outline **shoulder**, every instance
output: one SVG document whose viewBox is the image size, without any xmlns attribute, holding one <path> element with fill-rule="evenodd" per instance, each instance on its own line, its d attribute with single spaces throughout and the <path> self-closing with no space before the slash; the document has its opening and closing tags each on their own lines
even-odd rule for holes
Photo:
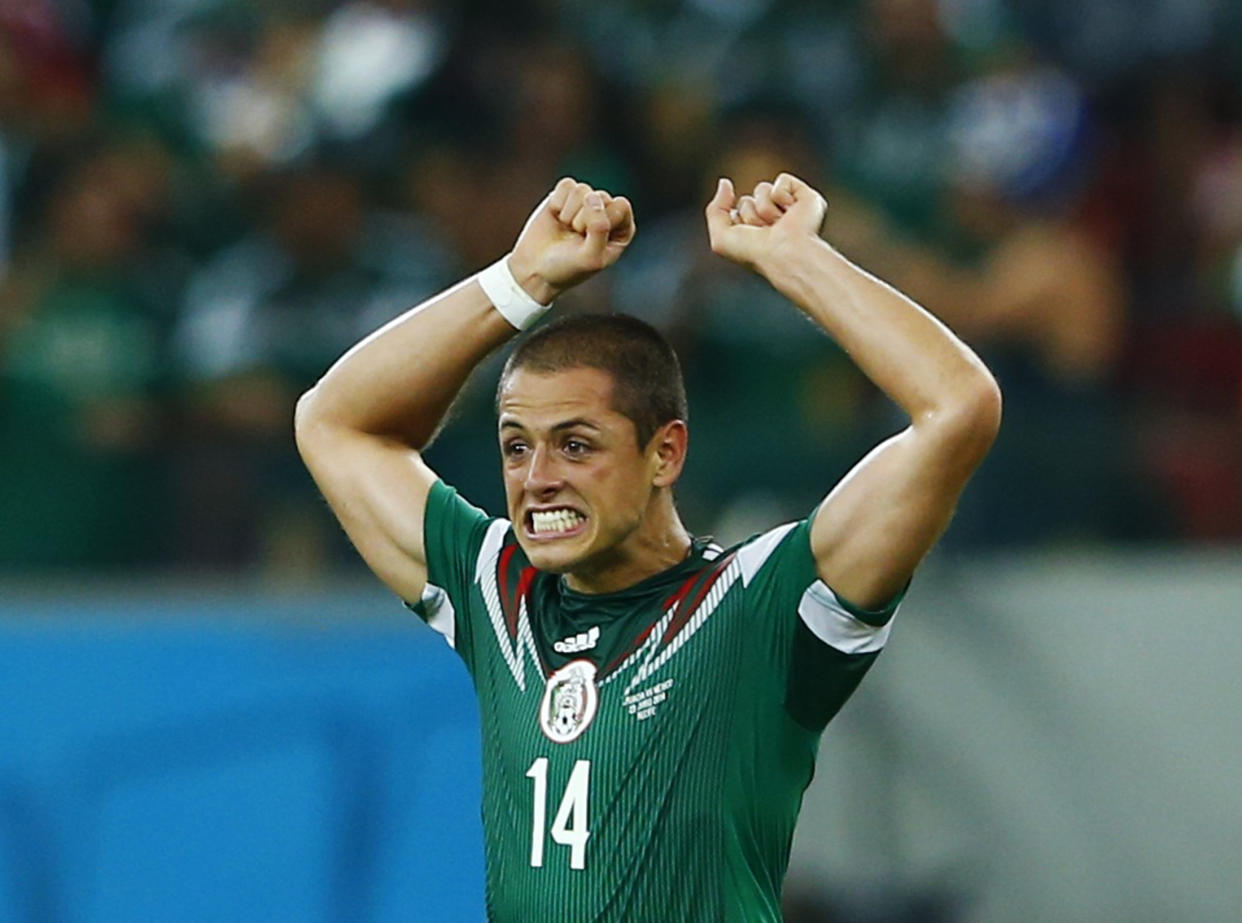
<svg viewBox="0 0 1242 923">
<path fill-rule="evenodd" d="M 481 582 L 490 570 L 494 574 L 498 561 L 507 562 L 519 551 L 511 524 L 508 520 L 492 516 L 467 500 L 453 487 L 438 479 L 431 486 L 426 502 L 423 525 L 424 541 L 431 581 L 440 585 L 462 586 Z"/>
<path fill-rule="evenodd" d="M 811 552 L 809 518 L 784 523 L 751 536 L 721 554 L 733 556 L 737 560 L 744 584 L 748 585 L 763 573 L 774 568 L 787 568 L 806 571 L 808 575 L 814 573 L 814 560 Z"/>
</svg>

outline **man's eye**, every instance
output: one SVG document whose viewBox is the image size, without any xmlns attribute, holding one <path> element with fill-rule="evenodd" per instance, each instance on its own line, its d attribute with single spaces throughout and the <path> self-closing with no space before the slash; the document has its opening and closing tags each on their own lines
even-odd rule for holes
<svg viewBox="0 0 1242 923">
<path fill-rule="evenodd" d="M 507 457 L 517 457 L 524 453 L 527 447 L 525 443 L 514 441 L 503 444 L 503 454 Z"/>
<path fill-rule="evenodd" d="M 572 455 L 581 455 L 587 453 L 590 449 L 589 444 L 577 439 L 568 439 L 564 444 L 564 449 L 567 454 Z"/>
</svg>

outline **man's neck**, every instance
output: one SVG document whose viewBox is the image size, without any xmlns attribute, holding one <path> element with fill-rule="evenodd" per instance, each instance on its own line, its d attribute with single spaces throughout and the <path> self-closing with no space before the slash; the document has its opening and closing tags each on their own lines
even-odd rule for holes
<svg viewBox="0 0 1242 923">
<path fill-rule="evenodd" d="M 681 563 L 690 553 L 692 546 L 691 536 L 682 524 L 676 511 L 670 504 L 667 510 L 644 523 L 603 561 L 565 574 L 565 584 L 574 591 L 589 594 L 603 594 L 625 589 Z"/>
</svg>

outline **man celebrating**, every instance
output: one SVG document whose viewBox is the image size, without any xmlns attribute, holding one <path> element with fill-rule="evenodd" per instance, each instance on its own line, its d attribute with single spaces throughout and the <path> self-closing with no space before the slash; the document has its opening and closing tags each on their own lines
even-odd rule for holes
<svg viewBox="0 0 1242 923">
<path fill-rule="evenodd" d="M 820 734 L 876 657 L 913 571 L 948 522 L 961 490 L 994 439 L 1001 413 L 998 386 L 974 354 L 924 309 L 854 265 L 818 236 L 827 205 L 816 190 L 786 173 L 739 199 L 724 178 L 706 212 L 712 250 L 759 273 L 826 331 L 909 416 L 910 426 L 869 453 L 809 515 L 725 550 L 688 534 L 672 501 L 687 449 L 686 403 L 676 356 L 653 328 L 625 316 L 580 316 L 552 322 L 522 340 L 504 367 L 496 399 L 508 519 L 489 518 L 437 478 L 420 457 L 470 371 L 493 349 L 540 315 L 557 295 L 617 261 L 636 232 L 629 201 L 564 178 L 536 209 L 507 258 L 399 317 L 354 347 L 299 401 L 296 430 L 302 456 L 352 541 L 375 573 L 450 641 L 472 674 L 481 709 L 489 916 L 495 921 L 779 921 L 780 891 L 802 793 L 811 778 Z"/>
</svg>

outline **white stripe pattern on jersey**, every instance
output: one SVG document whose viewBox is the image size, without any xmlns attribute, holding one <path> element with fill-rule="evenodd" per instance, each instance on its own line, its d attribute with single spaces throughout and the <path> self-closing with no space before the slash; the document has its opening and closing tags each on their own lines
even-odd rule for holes
<svg viewBox="0 0 1242 923">
<path fill-rule="evenodd" d="M 598 683 L 602 686 L 609 683 L 625 672 L 639 659 L 650 655 L 653 649 L 658 646 L 659 641 L 675 613 L 676 607 L 669 608 L 652 629 L 644 643 L 627 657 L 617 668 Z M 627 688 L 633 685 L 633 680 Z"/>
<path fill-rule="evenodd" d="M 872 653 L 881 650 L 887 642 L 893 622 L 892 618 L 882 626 L 873 626 L 852 615 L 842 604 L 838 596 L 822 580 L 818 580 L 805 591 L 799 604 L 798 612 L 803 622 L 819 640 L 839 651 L 848 654 Z"/>
<path fill-rule="evenodd" d="M 627 692 L 661 666 L 698 630 L 709 615 L 713 612 L 725 593 L 740 576 L 746 586 L 774 551 L 782 538 L 798 523 L 788 523 L 763 534 L 754 541 L 738 550 L 736 556 L 719 578 L 700 605 L 699 609 L 687 624 L 660 654 L 656 654 L 659 641 L 676 611 L 676 605 L 669 609 L 657 624 L 644 644 L 634 652 L 611 674 L 602 681 L 602 686 L 623 673 L 639 658 L 643 658 L 643 663 L 627 685 Z M 712 542 L 707 549 L 715 552 L 708 560 L 715 560 L 724 549 Z"/>
<path fill-rule="evenodd" d="M 519 657 L 522 648 L 528 653 L 532 663 L 538 667 L 540 660 L 534 641 L 525 596 L 519 602 L 519 606 L 517 618 L 518 643 Z M 519 688 L 524 691 L 524 670 L 523 677 L 518 680 Z"/>
<path fill-rule="evenodd" d="M 689 620 L 666 646 L 657 653 L 654 646 L 649 649 L 646 657 L 626 687 L 626 692 L 632 690 L 634 686 L 646 679 L 678 652 L 701 627 L 715 610 L 733 584 L 742 574 L 742 567 L 736 558 L 727 565 Z M 673 606 L 661 620 L 661 626 L 666 627 L 678 607 Z M 653 631 L 652 635 L 658 639 L 663 631 Z"/>
<path fill-rule="evenodd" d="M 534 654 L 533 640 L 524 603 L 518 609 L 518 638 L 511 641 L 505 621 L 498 582 L 497 564 L 504 537 L 510 527 L 509 521 L 500 519 L 493 522 L 487 531 L 476 562 L 475 583 L 479 586 L 498 646 L 520 690 L 525 692 L 525 671 L 521 652 L 525 646 Z"/>
</svg>

